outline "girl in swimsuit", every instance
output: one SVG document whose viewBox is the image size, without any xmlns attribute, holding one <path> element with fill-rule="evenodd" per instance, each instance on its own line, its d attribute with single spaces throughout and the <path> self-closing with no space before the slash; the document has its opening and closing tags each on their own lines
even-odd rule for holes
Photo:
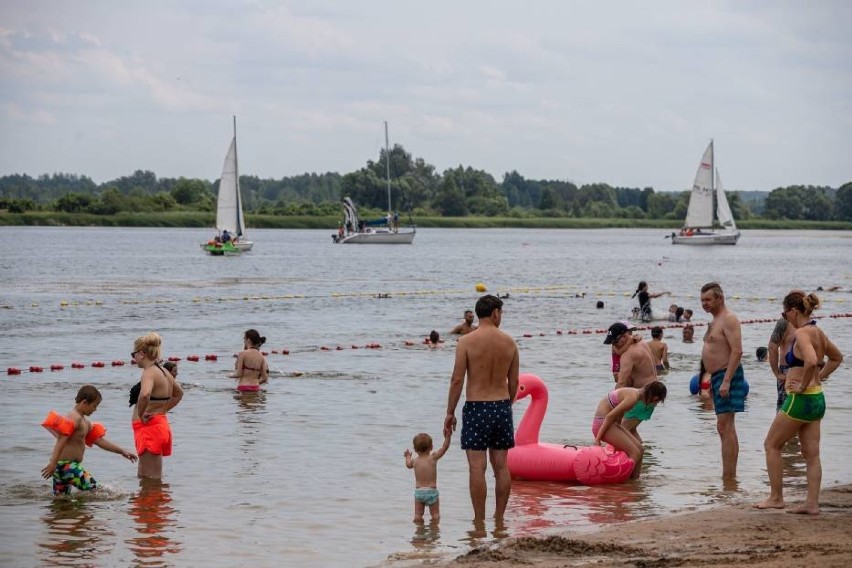
<svg viewBox="0 0 852 568">
<path fill-rule="evenodd" d="M 161 337 L 153 332 L 136 339 L 132 356 L 133 362 L 143 370 L 138 392 L 135 387 L 131 389 L 132 423 L 139 461 L 138 466 L 138 477 L 143 478 L 162 478 L 162 457 L 171 455 L 172 443 L 172 436 L 166 413 L 179 404 L 183 396 L 183 391 L 180 385 L 159 362 L 161 355 Z"/>
<path fill-rule="evenodd" d="M 641 401 L 648 405 L 655 405 L 666 400 L 666 386 L 657 380 L 639 388 L 625 387 L 612 390 L 603 398 L 599 404 L 594 417 L 592 427 L 596 445 L 600 445 L 604 441 L 628 454 L 635 464 L 631 478 L 638 478 L 640 474 L 642 457 L 644 452 L 641 441 L 621 425 L 622 416 Z"/>
<path fill-rule="evenodd" d="M 790 512 L 810 514 L 818 514 L 822 470 L 819 450 L 821 420 L 825 412 L 825 400 L 822 391 L 822 384 L 842 362 L 842 354 L 811 318 L 812 311 L 820 306 L 820 300 L 813 294 L 806 294 L 800 290 L 793 290 L 784 298 L 782 315 L 795 330 L 795 336 L 789 351 L 784 355 L 785 362 L 789 367 L 785 381 L 787 396 L 780 411 L 776 415 L 764 442 L 770 485 L 770 496 L 754 506 L 759 509 L 772 508 L 780 509 L 785 507 L 783 495 L 783 470 L 782 447 L 798 433 L 802 455 L 806 463 L 807 494 L 805 504 Z M 820 364 L 826 357 L 827 361 L 820 369 Z"/>
<path fill-rule="evenodd" d="M 267 363 L 265 358 L 259 349 L 265 342 L 266 338 L 262 336 L 255 329 L 248 329 L 244 335 L 244 350 L 239 353 L 235 364 L 235 372 L 230 376 L 238 379 L 237 391 L 242 392 L 256 392 L 260 390 L 260 386 L 268 381 L 269 372 Z"/>
</svg>

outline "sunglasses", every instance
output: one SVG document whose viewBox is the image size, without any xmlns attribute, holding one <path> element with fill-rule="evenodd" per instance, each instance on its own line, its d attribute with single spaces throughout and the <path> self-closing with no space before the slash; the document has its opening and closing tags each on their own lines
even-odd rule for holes
<svg viewBox="0 0 852 568">
<path fill-rule="evenodd" d="M 143 352 L 140 350 L 139 351 L 135 351 L 131 353 L 131 359 L 135 358 L 135 354 Z"/>
</svg>

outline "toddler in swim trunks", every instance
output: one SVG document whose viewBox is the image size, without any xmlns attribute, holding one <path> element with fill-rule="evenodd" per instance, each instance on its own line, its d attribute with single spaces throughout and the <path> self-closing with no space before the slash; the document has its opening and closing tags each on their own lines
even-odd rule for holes
<svg viewBox="0 0 852 568">
<path fill-rule="evenodd" d="M 406 468 L 414 469 L 415 477 L 414 510 L 414 523 L 423 523 L 425 507 L 428 506 L 432 523 L 438 522 L 440 518 L 440 512 L 439 493 L 437 489 L 437 462 L 446 452 L 449 447 L 451 435 L 445 436 L 443 444 L 438 450 L 433 452 L 433 442 L 431 436 L 425 433 L 418 433 L 413 440 L 413 447 L 418 457 L 413 458 L 410 450 L 406 449 L 404 453 Z"/>
<path fill-rule="evenodd" d="M 137 461 L 137 456 L 116 445 L 105 438 L 106 430 L 101 424 L 91 422 L 86 418 L 94 413 L 103 398 L 97 388 L 91 385 L 85 385 L 79 389 L 75 401 L 75 406 L 65 417 L 52 410 L 42 425 L 57 438 L 49 463 L 41 471 L 43 478 L 53 478 L 53 495 L 70 494 L 72 486 L 82 491 L 97 489 L 97 481 L 81 466 L 86 446 L 96 445 L 108 451 L 119 454 L 132 462 Z"/>
</svg>

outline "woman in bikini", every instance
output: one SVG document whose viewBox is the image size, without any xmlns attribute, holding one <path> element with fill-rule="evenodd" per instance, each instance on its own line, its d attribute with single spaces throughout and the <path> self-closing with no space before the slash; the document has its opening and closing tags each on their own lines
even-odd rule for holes
<svg viewBox="0 0 852 568">
<path fill-rule="evenodd" d="M 238 379 L 237 392 L 256 392 L 260 390 L 260 386 L 268 381 L 269 369 L 265 358 L 259 350 L 267 339 L 253 329 L 248 329 L 244 335 L 244 349 L 237 356 L 235 371 L 231 376 Z"/>
<path fill-rule="evenodd" d="M 592 431 L 595 436 L 595 444 L 600 445 L 602 441 L 607 442 L 617 449 L 626 452 L 635 464 L 631 477 L 638 478 L 641 470 L 641 464 L 644 451 L 642 443 L 638 438 L 621 425 L 622 417 L 641 400 L 647 405 L 652 406 L 664 401 L 666 397 L 666 386 L 657 380 L 640 388 L 624 387 L 611 390 L 600 402 L 593 418 Z"/>
<path fill-rule="evenodd" d="M 789 368 L 785 379 L 786 397 L 780 410 L 776 415 L 764 442 L 770 485 L 769 498 L 753 506 L 760 509 L 772 508 L 779 509 L 786 507 L 783 496 L 783 470 L 782 447 L 798 433 L 802 455 L 806 463 L 807 494 L 805 504 L 790 512 L 809 514 L 819 514 L 819 496 L 822 473 L 820 455 L 820 424 L 825 412 L 825 400 L 821 385 L 842 362 L 842 354 L 811 318 L 811 313 L 821 304 L 816 295 L 793 289 L 784 299 L 782 315 L 795 330 L 795 335 L 790 348 L 782 358 Z M 825 363 L 820 369 L 820 363 L 827 358 Z"/>
<path fill-rule="evenodd" d="M 172 447 L 172 434 L 166 413 L 179 404 L 183 396 L 183 390 L 179 384 L 165 368 L 159 363 L 161 355 L 161 337 L 153 332 L 136 339 L 131 357 L 136 365 L 143 370 L 140 383 L 131 389 L 130 404 L 133 408 L 132 424 L 138 457 L 138 477 L 162 479 L 163 462 L 162 457 L 171 455 Z"/>
</svg>

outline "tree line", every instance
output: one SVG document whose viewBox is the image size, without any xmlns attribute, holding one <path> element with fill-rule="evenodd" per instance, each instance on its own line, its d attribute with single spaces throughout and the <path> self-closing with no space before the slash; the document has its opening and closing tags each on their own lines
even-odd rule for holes
<svg viewBox="0 0 852 568">
<path fill-rule="evenodd" d="M 476 216 L 670 219 L 684 219 L 690 192 L 657 192 L 652 188 L 613 187 L 605 183 L 577 185 L 569 181 L 526 179 L 516 171 L 506 172 L 499 181 L 485 171 L 459 165 L 439 173 L 421 158 L 414 158 L 399 144 L 390 149 L 391 197 L 394 210 L 416 216 Z M 85 176 L 60 173 L 39 176 L 11 175 L 0 177 L 0 208 L 17 213 L 33 210 L 112 215 L 121 212 L 214 211 L 219 182 L 190 178 L 158 178 L 152 171 L 140 171 L 100 184 Z M 387 211 L 386 151 L 382 149 L 378 159 L 351 173 L 310 173 L 278 179 L 262 179 L 255 176 L 239 176 L 244 210 L 249 213 L 277 215 L 334 215 L 340 212 L 339 200 L 348 195 L 365 213 Z M 838 188 L 798 185 L 778 188 L 766 194 L 758 192 L 728 192 L 729 203 L 736 220 L 756 218 L 822 221 L 852 221 L 852 181 Z"/>
</svg>

